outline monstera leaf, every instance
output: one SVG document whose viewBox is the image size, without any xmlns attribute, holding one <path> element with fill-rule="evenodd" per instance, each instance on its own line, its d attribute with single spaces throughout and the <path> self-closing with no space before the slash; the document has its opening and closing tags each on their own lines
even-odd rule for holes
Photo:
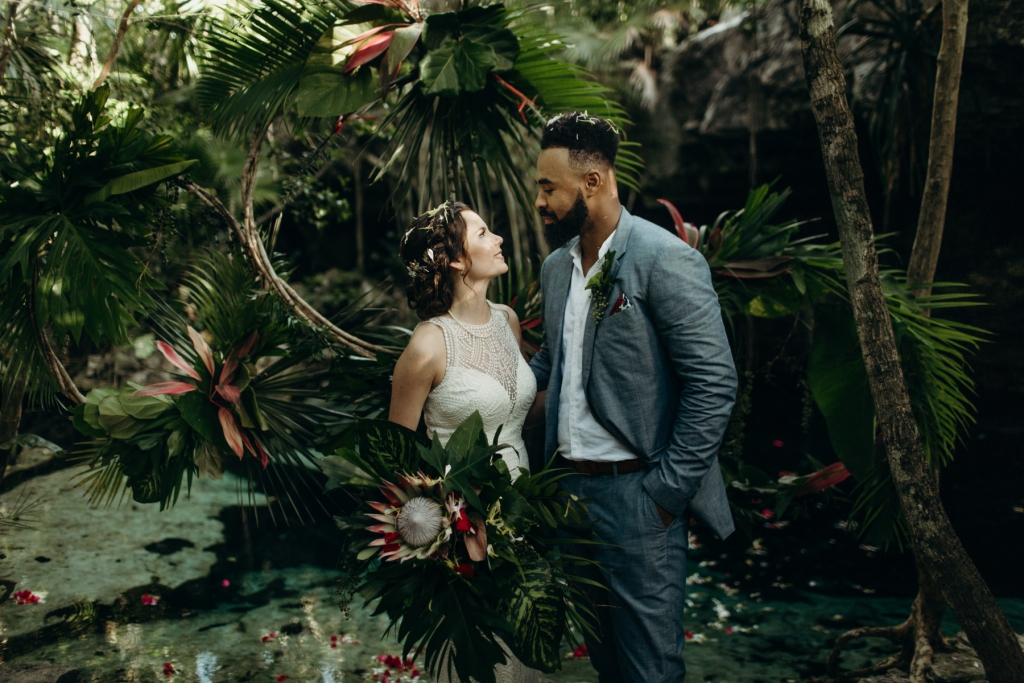
<svg viewBox="0 0 1024 683">
<path fill-rule="evenodd" d="M 486 85 L 488 72 L 498 64 L 497 56 L 490 46 L 465 39 L 459 40 L 448 38 L 439 48 L 430 52 L 420 65 L 420 79 L 427 95 L 457 96 L 461 91 L 474 92 L 482 90 Z"/>
<path fill-rule="evenodd" d="M 562 595 L 563 591 L 557 583 L 548 563 L 538 556 L 531 564 L 523 563 L 522 568 L 526 578 L 521 584 L 509 609 L 510 620 L 515 628 L 515 649 L 518 656 L 525 664 L 546 673 L 552 673 L 558 669 L 560 639 L 550 637 L 551 633 L 556 633 L 565 620 L 565 605 Z"/>
</svg>

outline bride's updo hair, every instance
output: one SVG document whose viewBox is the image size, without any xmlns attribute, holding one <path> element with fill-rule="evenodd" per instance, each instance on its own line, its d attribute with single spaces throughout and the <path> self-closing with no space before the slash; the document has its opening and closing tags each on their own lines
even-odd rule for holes
<svg viewBox="0 0 1024 683">
<path fill-rule="evenodd" d="M 410 308 L 415 310 L 419 318 L 425 320 L 445 314 L 451 307 L 455 294 L 454 272 L 448 265 L 463 257 L 467 226 L 461 212 L 473 209 L 464 203 L 450 201 L 415 218 L 410 228 L 404 234 L 400 243 L 400 255 L 412 280 L 406 291 Z M 461 277 L 468 275 L 468 268 Z"/>
</svg>

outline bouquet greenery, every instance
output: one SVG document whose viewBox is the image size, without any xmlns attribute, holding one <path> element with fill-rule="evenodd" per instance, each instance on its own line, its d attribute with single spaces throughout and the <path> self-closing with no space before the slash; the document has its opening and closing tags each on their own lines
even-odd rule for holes
<svg viewBox="0 0 1024 683">
<path fill-rule="evenodd" d="M 347 537 L 349 571 L 342 591 L 346 605 L 358 591 L 367 603 L 378 601 L 373 614 L 387 614 L 404 648 L 403 657 L 423 651 L 427 668 L 436 676 L 440 671 L 456 672 L 461 680 L 494 683 L 494 666 L 507 660 L 506 648 L 528 666 L 550 673 L 559 668 L 558 651 L 563 635 L 574 641 L 573 627 L 589 629 L 580 612 L 589 614 L 579 590 L 581 583 L 594 583 L 569 572 L 587 560 L 563 552 L 569 544 L 595 542 L 586 538 L 589 523 L 583 502 L 561 490 L 557 483 L 568 471 L 553 470 L 550 464 L 538 473 L 521 472 L 515 480 L 498 452 L 509 447 L 499 444 L 500 431 L 489 445 L 478 412 L 457 428 L 445 446 L 393 423 L 367 420 L 360 425 L 359 452 L 343 447 L 319 463 L 328 476 L 327 491 L 342 486 L 359 489 L 367 506 L 351 517 L 336 519 Z"/>
</svg>

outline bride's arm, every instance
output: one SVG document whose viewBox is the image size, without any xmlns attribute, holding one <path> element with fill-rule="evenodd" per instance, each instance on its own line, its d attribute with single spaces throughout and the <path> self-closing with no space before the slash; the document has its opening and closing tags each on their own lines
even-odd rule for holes
<svg viewBox="0 0 1024 683">
<path fill-rule="evenodd" d="M 528 413 L 524 424 L 524 428 L 529 429 L 541 425 L 545 420 L 545 411 L 544 413 L 545 404 L 546 390 L 542 390 L 537 392 L 535 400 Z"/>
<path fill-rule="evenodd" d="M 435 324 L 424 324 L 417 328 L 405 350 L 397 361 L 393 375 L 392 394 L 388 420 L 414 430 L 418 428 L 424 404 L 431 389 L 443 380 L 446 360 L 443 333 Z"/>
</svg>

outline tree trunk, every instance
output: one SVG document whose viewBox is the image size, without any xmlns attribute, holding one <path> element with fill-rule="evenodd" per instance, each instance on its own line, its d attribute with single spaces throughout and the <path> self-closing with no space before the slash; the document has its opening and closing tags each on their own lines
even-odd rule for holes
<svg viewBox="0 0 1024 683">
<path fill-rule="evenodd" d="M 912 411 L 896 347 L 891 320 L 879 278 L 877 256 L 853 120 L 846 97 L 846 83 L 835 40 L 831 9 L 828 0 L 800 0 L 799 23 L 805 74 L 819 134 L 832 204 L 839 231 L 850 298 L 877 416 L 895 483 L 917 549 L 919 561 L 939 586 L 978 655 L 991 683 L 1024 683 L 1024 653 L 1002 610 L 966 553 L 944 511 L 924 455 L 923 445 Z"/>
<path fill-rule="evenodd" d="M 110 51 L 99 76 L 93 87 L 93 91 L 103 84 L 111 69 L 116 59 L 122 41 L 128 29 L 130 16 L 142 0 L 131 0 L 122 17 Z"/>
<path fill-rule="evenodd" d="M 23 402 L 27 380 L 27 372 L 23 369 L 15 374 L 9 374 L 3 388 L 0 406 L 0 485 L 1 485 L 11 456 L 14 451 L 14 445 L 4 449 L 4 444 L 17 436 L 21 419 Z"/>
<path fill-rule="evenodd" d="M 968 0 L 942 0 L 943 30 L 938 56 L 926 177 L 915 241 L 907 273 L 908 282 L 926 284 L 933 282 L 941 246 L 952 168 L 959 89 L 966 36 Z M 931 294 L 929 286 L 914 291 L 919 296 Z"/>
<path fill-rule="evenodd" d="M 19 5 L 19 1 L 12 1 L 8 3 L 8 13 L 6 27 L 4 33 L 2 48 L 0 48 L 0 87 L 2 87 L 5 79 L 6 71 L 10 56 L 13 49 L 13 35 L 15 28 L 15 20 Z"/>
</svg>

